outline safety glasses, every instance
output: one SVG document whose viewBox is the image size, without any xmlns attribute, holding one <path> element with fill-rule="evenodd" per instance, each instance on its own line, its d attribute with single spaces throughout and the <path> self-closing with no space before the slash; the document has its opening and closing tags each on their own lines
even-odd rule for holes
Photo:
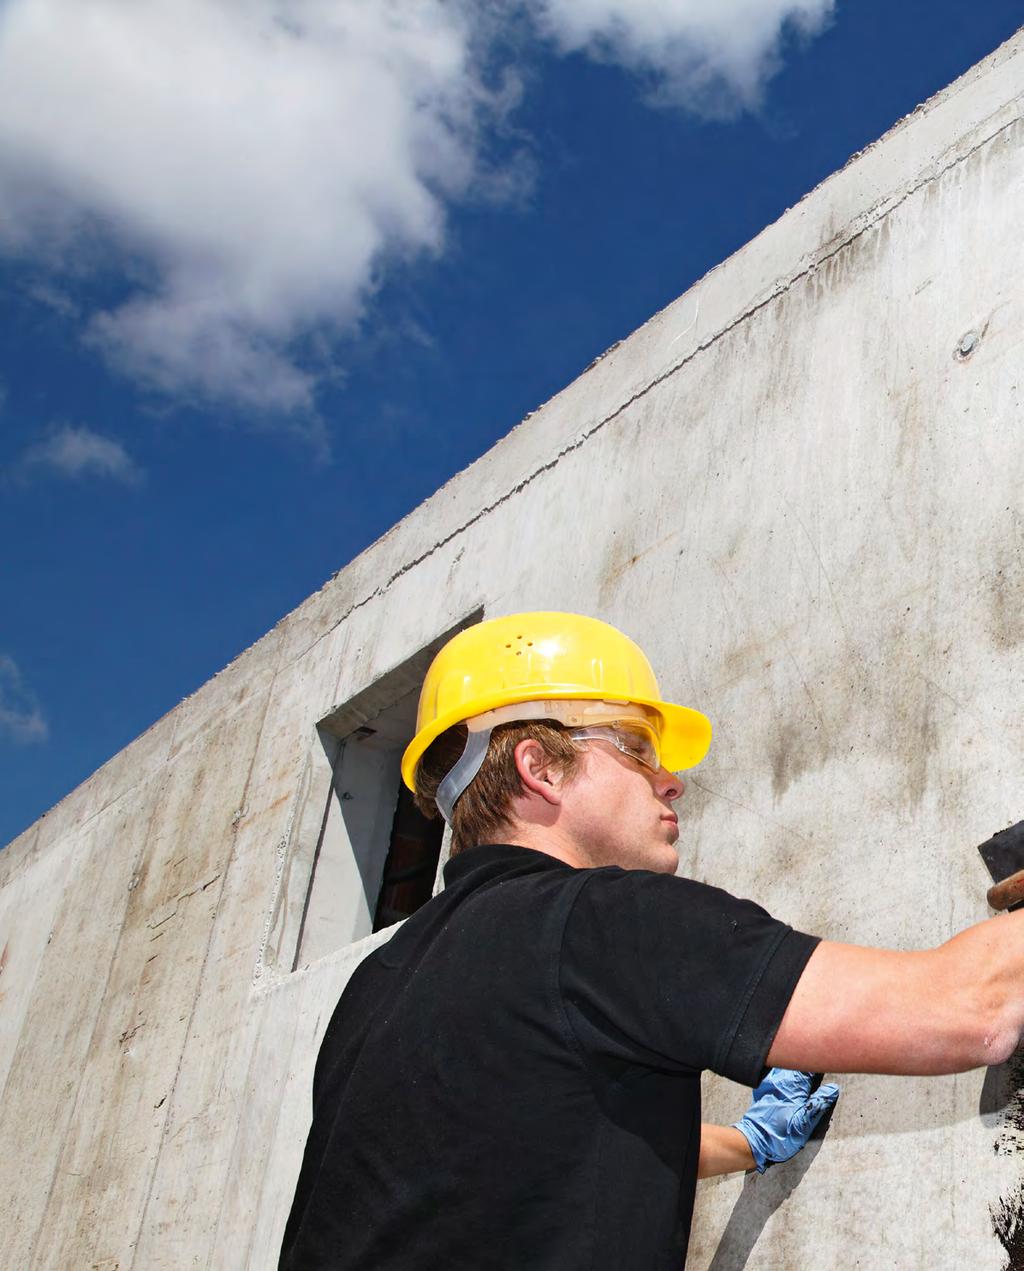
<svg viewBox="0 0 1024 1271">
<path fill-rule="evenodd" d="M 575 741 L 599 740 L 608 742 L 629 758 L 634 759 L 656 773 L 660 770 L 660 750 L 658 737 L 654 729 L 634 721 L 606 725 L 569 729 L 569 736 Z"/>
</svg>

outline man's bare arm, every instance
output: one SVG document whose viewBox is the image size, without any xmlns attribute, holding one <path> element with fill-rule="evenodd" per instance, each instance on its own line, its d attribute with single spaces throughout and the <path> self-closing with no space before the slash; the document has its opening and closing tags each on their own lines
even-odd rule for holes
<svg viewBox="0 0 1024 1271">
<path fill-rule="evenodd" d="M 823 941 L 812 955 L 792 997 L 769 1054 L 769 1064 L 818 1071 L 932 1075 L 1003 1063 L 1014 1051 L 1024 1029 L 1024 911 L 988 920 L 964 931 L 934 950 L 905 953 Z"/>
<path fill-rule="evenodd" d="M 698 1179 L 731 1173 L 754 1169 L 754 1159 L 749 1145 L 744 1135 L 736 1127 L 702 1123 L 698 1171 Z"/>
</svg>

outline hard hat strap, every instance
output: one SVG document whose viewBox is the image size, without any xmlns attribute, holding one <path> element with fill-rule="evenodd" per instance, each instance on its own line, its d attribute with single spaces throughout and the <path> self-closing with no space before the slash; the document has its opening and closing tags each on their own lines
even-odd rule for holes
<svg viewBox="0 0 1024 1271">
<path fill-rule="evenodd" d="M 451 825 L 455 803 L 476 776 L 486 757 L 492 730 L 488 727 L 479 731 L 469 731 L 462 756 L 439 784 L 435 796 L 437 806 L 446 822 Z"/>
</svg>

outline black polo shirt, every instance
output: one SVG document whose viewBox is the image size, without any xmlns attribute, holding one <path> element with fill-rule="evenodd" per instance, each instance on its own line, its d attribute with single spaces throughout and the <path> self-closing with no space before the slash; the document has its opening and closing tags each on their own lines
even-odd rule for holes
<svg viewBox="0 0 1024 1271">
<path fill-rule="evenodd" d="M 706 1068 L 751 1087 L 759 1081 L 770 1044 L 816 939 L 793 931 L 753 904 L 691 880 L 636 870 L 574 869 L 538 851 L 495 844 L 469 849 L 445 866 L 446 888 L 359 965 L 337 1005 L 318 1056 L 313 1089 L 313 1119 L 280 1262 L 289 1271 L 426 1271 L 433 1268 L 508 1271 L 678 1271 L 683 1264 L 694 1198 L 700 1131 L 700 1073 Z"/>
</svg>

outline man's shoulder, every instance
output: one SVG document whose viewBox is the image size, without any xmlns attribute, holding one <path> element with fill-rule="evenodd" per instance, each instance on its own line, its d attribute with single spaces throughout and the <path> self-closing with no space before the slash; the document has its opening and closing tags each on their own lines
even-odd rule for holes
<svg viewBox="0 0 1024 1271">
<path fill-rule="evenodd" d="M 628 868 L 616 865 L 610 865 L 580 870 L 586 877 L 589 890 L 636 894 L 656 897 L 665 896 L 681 902 L 688 900 L 692 902 L 708 901 L 720 898 L 727 901 L 736 900 L 730 893 L 715 885 L 676 873 L 666 873 L 643 868 Z"/>
<path fill-rule="evenodd" d="M 763 908 L 750 900 L 742 899 L 717 886 L 684 876 L 647 870 L 609 866 L 578 871 L 585 876 L 574 909 L 574 925 L 595 924 L 610 930 L 615 928 L 633 930 L 649 925 L 661 927 L 683 923 L 709 931 L 727 928 L 735 931 L 738 927 L 771 919 Z"/>
</svg>

